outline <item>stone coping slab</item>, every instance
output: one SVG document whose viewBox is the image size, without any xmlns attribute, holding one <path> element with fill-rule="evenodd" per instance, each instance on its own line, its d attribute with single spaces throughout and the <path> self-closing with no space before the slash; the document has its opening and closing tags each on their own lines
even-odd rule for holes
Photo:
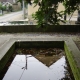
<svg viewBox="0 0 80 80">
<path fill-rule="evenodd" d="M 78 55 L 80 55 L 80 52 L 76 45 L 71 38 L 65 37 L 67 38 L 61 37 L 57 37 L 53 38 L 12 38 L 8 41 L 6 41 L 6 43 L 0 47 L 0 61 L 2 58 L 11 47 L 15 42 L 19 42 L 32 41 L 45 41 L 43 42 L 48 41 L 64 41 L 72 52 L 77 53 L 76 56 L 74 53 L 74 57 L 75 56 L 80 58 Z"/>
<path fill-rule="evenodd" d="M 65 42 L 69 50 L 73 55 L 77 63 L 80 63 L 80 52 L 78 48 L 76 46 L 72 39 L 71 39 L 67 41 L 65 41 Z M 80 64 L 78 64 L 78 67 L 80 67 Z"/>
</svg>

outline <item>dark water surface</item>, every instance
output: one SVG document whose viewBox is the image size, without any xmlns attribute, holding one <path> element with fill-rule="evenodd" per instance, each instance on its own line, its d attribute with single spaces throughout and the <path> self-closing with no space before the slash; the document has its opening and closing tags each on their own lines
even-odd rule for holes
<svg viewBox="0 0 80 80">
<path fill-rule="evenodd" d="M 3 79 L 4 80 L 66 80 L 68 79 L 62 79 L 67 75 L 65 74 L 67 71 L 65 67 L 67 66 L 66 63 L 65 56 L 62 57 L 57 61 L 50 66 L 48 67 L 44 64 L 42 63 L 34 57 L 31 55 L 16 55 L 14 59 L 6 73 Z M 71 80 L 70 77 L 68 80 Z"/>
</svg>

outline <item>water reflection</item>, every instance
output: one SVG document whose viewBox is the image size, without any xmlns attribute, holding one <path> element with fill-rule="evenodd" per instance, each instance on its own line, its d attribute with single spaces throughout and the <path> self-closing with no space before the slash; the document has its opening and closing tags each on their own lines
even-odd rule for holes
<svg viewBox="0 0 80 80">
<path fill-rule="evenodd" d="M 57 61 L 49 67 L 46 66 L 38 60 L 32 56 L 30 55 L 16 55 L 16 56 L 9 68 L 3 79 L 4 80 L 62 80 L 63 77 L 65 77 L 65 73 L 66 69 L 63 67 L 66 66 L 65 56 L 64 56 Z"/>
</svg>

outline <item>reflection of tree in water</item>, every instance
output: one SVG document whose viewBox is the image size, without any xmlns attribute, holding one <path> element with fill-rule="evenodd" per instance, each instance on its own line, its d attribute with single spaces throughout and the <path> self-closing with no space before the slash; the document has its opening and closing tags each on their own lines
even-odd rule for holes
<svg viewBox="0 0 80 80">
<path fill-rule="evenodd" d="M 62 80 L 74 80 L 74 78 L 72 79 L 72 76 L 70 72 L 72 70 L 68 70 L 70 69 L 68 63 L 67 58 L 65 64 L 64 69 L 67 71 L 64 71 L 65 76 L 62 78 L 60 79 Z M 67 63 L 67 64 L 66 65 L 66 63 Z"/>
<path fill-rule="evenodd" d="M 65 71 L 65 77 L 64 77 L 60 80 L 72 80 L 68 71 Z"/>
<path fill-rule="evenodd" d="M 24 72 L 28 70 L 28 67 L 27 66 L 28 66 L 28 63 L 27 62 L 28 62 L 28 59 L 29 57 L 33 57 L 34 56 L 37 59 L 44 64 L 48 63 L 48 65 L 46 65 L 47 66 L 47 68 L 52 64 L 53 64 L 53 59 L 55 59 L 54 61 L 57 60 L 58 58 L 55 59 L 55 57 L 58 57 L 58 56 L 63 56 L 64 52 L 62 49 L 57 49 L 57 48 L 54 49 L 54 48 L 47 48 L 47 49 L 46 48 L 43 48 L 43 49 L 40 48 L 40 49 L 34 48 L 32 49 L 32 48 L 29 48 L 29 49 L 18 49 L 15 51 L 15 54 L 12 55 L 11 59 L 12 59 L 12 57 L 14 58 L 18 54 L 18 55 L 24 55 L 23 59 L 21 58 L 21 62 L 18 63 L 18 64 L 16 64 L 14 63 L 15 65 L 19 66 L 22 72 L 20 73 L 21 75 L 19 76 L 19 80 L 21 80 L 22 76 L 24 75 Z M 67 70 L 64 72 L 65 75 L 64 76 L 62 79 L 59 80 L 74 80 L 74 79 L 72 79 L 71 74 L 69 69 L 67 69 L 67 66 L 69 66 L 66 63 L 68 63 L 68 62 L 65 62 L 66 65 L 67 65 L 67 66 L 64 67 Z M 23 61 L 25 60 L 24 64 L 22 64 L 22 66 L 21 65 L 18 65 L 19 63 L 23 63 Z M 54 58 L 49 60 L 49 58 L 52 58 L 53 57 Z M 44 58 L 45 58 L 45 61 L 44 61 Z M 2 80 L 1 78 L 0 79 Z M 52 54 L 52 53 L 54 53 Z M 55 53 L 57 53 L 55 54 Z M 49 64 L 49 63 L 51 63 Z M 62 65 L 62 66 L 64 66 Z M 69 73 L 68 72 L 69 71 Z M 62 52 L 63 52 L 63 53 Z M 35 55 L 34 55 L 35 54 Z M 54 56 L 54 57 L 53 56 Z M 10 60 L 11 61 L 11 60 Z M 50 60 L 51 60 L 51 61 Z M 44 62 L 43 61 L 44 61 Z M 49 62 L 50 61 L 50 62 Z M 70 73 L 70 74 L 69 74 Z M 71 78 L 70 77 L 71 77 Z"/>
<path fill-rule="evenodd" d="M 26 69 L 27 71 L 27 58 L 32 57 L 33 56 L 29 56 L 27 57 L 27 55 L 25 55 L 25 62 L 26 62 L 24 67 L 21 68 L 25 70 Z"/>
<path fill-rule="evenodd" d="M 26 49 L 18 49 L 15 51 L 19 54 L 23 54 L 28 55 L 26 54 L 32 55 L 37 59 L 48 67 L 52 65 L 54 63 L 64 55 L 64 51 L 62 49 L 58 48 L 30 48 Z M 26 65 L 27 65 L 27 64 L 26 63 Z"/>
<path fill-rule="evenodd" d="M 19 49 L 17 50 L 17 53 L 20 53 L 20 54 L 25 54 L 25 60 L 26 60 L 25 66 L 21 68 L 23 69 L 22 75 L 21 76 L 22 76 L 25 70 L 27 70 L 27 59 L 28 57 L 32 57 L 32 56 L 30 56 L 30 55 L 33 55 L 37 59 L 48 67 L 51 66 L 52 64 L 55 63 L 57 60 L 60 59 L 61 57 L 64 56 L 64 50 L 58 48 L 29 48 L 29 49 Z M 70 73 L 68 72 L 69 70 L 67 69 L 68 65 L 66 65 L 66 67 L 64 67 L 67 70 L 64 72 L 65 76 L 61 79 L 60 80 L 72 80 L 71 77 Z M 67 62 L 65 63 L 66 64 Z M 28 55 L 29 55 L 29 56 Z M 19 79 L 20 80 L 20 79 Z"/>
<path fill-rule="evenodd" d="M 24 67 L 22 67 L 23 71 L 19 79 L 20 80 L 21 80 L 21 78 L 25 70 L 27 70 L 27 58 L 28 58 L 33 56 L 29 56 L 27 57 L 27 55 L 25 55 L 25 62 L 26 62 Z"/>
</svg>

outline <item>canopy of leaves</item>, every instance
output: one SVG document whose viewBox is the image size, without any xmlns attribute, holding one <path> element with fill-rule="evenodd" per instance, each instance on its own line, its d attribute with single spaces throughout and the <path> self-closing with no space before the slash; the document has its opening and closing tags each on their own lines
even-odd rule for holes
<svg viewBox="0 0 80 80">
<path fill-rule="evenodd" d="M 76 10 L 77 9 L 78 11 L 79 7 L 80 0 L 34 0 L 34 4 L 37 5 L 39 5 L 39 7 L 38 11 L 34 14 L 34 18 L 36 19 L 39 26 L 48 25 L 58 25 L 60 21 L 63 22 L 65 21 L 60 19 L 63 18 L 61 17 L 65 14 L 70 14 Z M 63 4 L 65 8 L 65 10 L 60 12 L 57 11 L 59 4 L 59 3 L 63 3 Z"/>
<path fill-rule="evenodd" d="M 80 0 L 64 0 L 63 3 L 63 4 L 65 8 L 65 13 L 71 14 L 69 13 L 76 11 L 74 10 L 79 10 Z"/>
<path fill-rule="evenodd" d="M 39 26 L 48 25 L 58 25 L 60 21 L 64 22 L 65 21 L 60 19 L 62 18 L 64 14 L 70 14 L 76 10 L 76 9 L 79 10 L 79 6 L 80 0 L 32 0 L 34 1 L 33 4 L 35 4 L 36 7 L 38 4 L 39 8 L 38 11 L 33 15 L 34 19 L 38 21 L 37 22 Z M 57 11 L 59 4 L 59 3 L 63 3 L 63 4 L 65 8 L 65 10 L 60 12 Z M 27 2 L 31 4 L 31 0 L 26 0 Z"/>
<path fill-rule="evenodd" d="M 32 0 L 24 0 L 26 3 L 32 4 L 31 1 Z M 17 2 L 23 3 L 22 2 L 23 0 L 17 0 Z"/>
<path fill-rule="evenodd" d="M 2 3 L 0 1 L 0 10 L 2 10 Z"/>
</svg>

